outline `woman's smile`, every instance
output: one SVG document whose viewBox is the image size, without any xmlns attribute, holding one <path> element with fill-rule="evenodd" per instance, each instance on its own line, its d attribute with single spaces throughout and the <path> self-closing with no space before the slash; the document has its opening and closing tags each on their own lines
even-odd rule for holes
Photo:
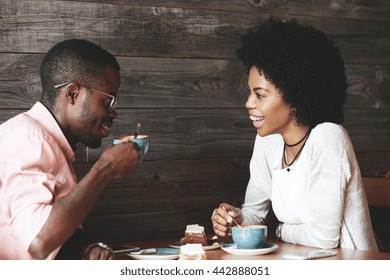
<svg viewBox="0 0 390 280">
<path fill-rule="evenodd" d="M 253 126 L 256 128 L 259 135 L 264 136 L 281 132 L 292 123 L 293 115 L 291 115 L 289 108 L 284 102 L 282 98 L 282 95 L 274 85 L 266 79 L 262 72 L 255 67 L 252 67 L 249 72 L 248 85 L 250 92 L 246 103 L 246 107 L 249 113 L 249 117 L 253 123 Z"/>
</svg>

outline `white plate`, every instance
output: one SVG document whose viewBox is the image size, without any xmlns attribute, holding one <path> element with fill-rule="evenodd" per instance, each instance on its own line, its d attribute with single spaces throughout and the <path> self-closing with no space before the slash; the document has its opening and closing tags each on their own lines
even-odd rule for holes
<svg viewBox="0 0 390 280">
<path fill-rule="evenodd" d="M 129 256 L 134 259 L 139 260 L 174 260 L 179 258 L 179 254 L 171 255 L 159 255 L 155 254 L 145 255 L 138 255 L 126 254 Z"/>
<path fill-rule="evenodd" d="M 150 248 L 148 249 L 144 249 L 140 251 L 127 254 L 129 256 L 134 259 L 141 260 L 171 260 L 178 259 L 179 257 L 180 250 L 176 249 L 168 248 Z"/>
<path fill-rule="evenodd" d="M 234 243 L 230 243 L 222 246 L 221 249 L 230 254 L 235 255 L 250 256 L 267 254 L 272 252 L 276 250 L 279 246 L 277 244 L 267 243 L 264 244 L 263 248 L 255 249 L 238 249 Z"/>
<path fill-rule="evenodd" d="M 203 249 L 206 251 L 213 250 L 219 248 L 220 248 L 225 244 L 223 243 L 219 243 L 215 245 L 207 245 L 203 246 Z M 175 242 L 173 242 L 169 244 L 169 247 L 174 248 L 176 248 L 180 249 L 180 245 L 181 246 L 179 241 Z"/>
</svg>

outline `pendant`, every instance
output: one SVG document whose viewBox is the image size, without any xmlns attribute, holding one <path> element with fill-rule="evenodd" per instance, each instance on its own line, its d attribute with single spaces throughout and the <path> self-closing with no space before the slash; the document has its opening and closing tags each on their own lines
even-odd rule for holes
<svg viewBox="0 0 390 280">
<path fill-rule="evenodd" d="M 290 168 L 287 168 L 287 172 L 290 172 Z"/>
</svg>

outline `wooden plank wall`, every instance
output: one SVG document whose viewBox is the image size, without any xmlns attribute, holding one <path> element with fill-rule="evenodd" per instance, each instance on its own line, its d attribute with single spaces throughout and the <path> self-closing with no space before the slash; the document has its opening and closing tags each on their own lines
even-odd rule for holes
<svg viewBox="0 0 390 280">
<path fill-rule="evenodd" d="M 344 56 L 349 84 L 345 126 L 351 136 L 364 176 L 383 177 L 390 169 L 390 4 L 387 0 L 367 1 L 251 0 L 175 0 L 167 1 L 145 0 L 84 0 L 62 1 L 40 0 L 0 0 L 0 123 L 29 108 L 39 99 L 40 91 L 38 68 L 45 52 L 58 41 L 70 38 L 84 38 L 99 44 L 117 56 L 122 68 L 122 83 L 119 95 L 118 118 L 110 135 L 99 150 L 88 150 L 80 145 L 75 166 L 80 178 L 84 175 L 114 136 L 131 133 L 137 122 L 142 122 L 143 132 L 151 135 L 151 149 L 145 161 L 129 176 L 108 186 L 84 224 L 86 230 L 94 237 L 113 242 L 148 239 L 165 236 L 181 236 L 187 223 L 200 223 L 211 231 L 209 217 L 213 208 L 223 201 L 241 205 L 249 174 L 247 169 L 256 133 L 248 119 L 244 104 L 246 97 L 246 79 L 242 67 L 235 57 L 235 49 L 240 45 L 240 35 L 259 21 L 273 15 L 288 18 L 294 17 L 320 28 L 333 38 Z"/>
</svg>

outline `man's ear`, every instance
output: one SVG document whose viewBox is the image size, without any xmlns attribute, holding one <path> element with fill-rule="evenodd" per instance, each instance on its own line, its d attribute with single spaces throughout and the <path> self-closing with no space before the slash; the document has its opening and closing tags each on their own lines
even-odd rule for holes
<svg viewBox="0 0 390 280">
<path fill-rule="evenodd" d="M 78 96 L 79 90 L 79 86 L 77 84 L 73 83 L 71 83 L 66 89 L 66 96 L 67 102 L 71 104 L 75 104 L 75 102 Z"/>
</svg>

